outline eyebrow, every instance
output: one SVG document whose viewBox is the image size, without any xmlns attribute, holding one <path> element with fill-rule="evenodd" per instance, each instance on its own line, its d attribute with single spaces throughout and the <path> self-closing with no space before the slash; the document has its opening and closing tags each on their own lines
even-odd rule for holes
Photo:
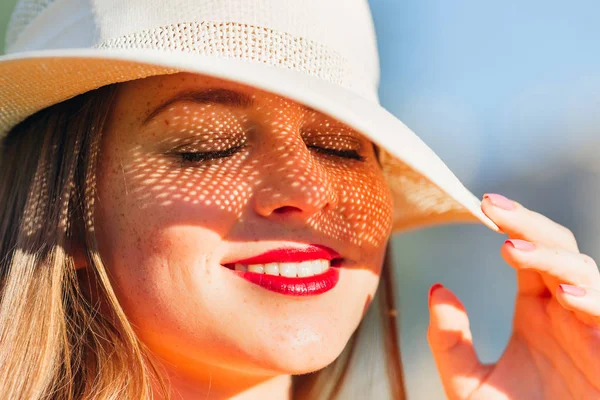
<svg viewBox="0 0 600 400">
<path fill-rule="evenodd" d="M 147 116 L 141 124 L 145 125 L 151 120 L 171 105 L 178 102 L 190 102 L 203 105 L 210 104 L 216 104 L 245 109 L 253 107 L 257 104 L 252 97 L 244 93 L 228 89 L 220 88 L 213 88 L 202 90 L 189 90 L 181 92 L 170 98 L 166 102 L 162 103 Z M 308 111 L 316 112 L 316 110 L 304 105 L 300 106 Z"/>
</svg>

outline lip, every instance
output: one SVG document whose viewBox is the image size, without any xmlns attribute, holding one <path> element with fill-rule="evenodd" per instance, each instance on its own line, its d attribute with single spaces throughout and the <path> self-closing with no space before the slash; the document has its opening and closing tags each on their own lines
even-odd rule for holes
<svg viewBox="0 0 600 400">
<path fill-rule="evenodd" d="M 328 270 L 321 274 L 308 277 L 298 277 L 294 278 L 275 275 L 270 275 L 261 273 L 237 271 L 231 270 L 232 272 L 250 282 L 270 291 L 291 296 L 306 296 L 317 295 L 328 291 L 334 288 L 338 282 L 339 278 L 340 268 L 330 267 Z"/>
<path fill-rule="evenodd" d="M 340 268 L 343 260 L 337 252 L 330 248 L 320 245 L 310 245 L 301 248 L 287 247 L 272 250 L 249 258 L 237 260 L 223 265 L 240 277 L 267 290 L 290 296 L 309 296 L 324 293 L 334 288 L 339 280 Z M 237 263 L 246 265 L 291 262 L 299 262 L 324 259 L 330 261 L 330 268 L 320 274 L 307 277 L 288 277 L 245 271 L 237 271 L 233 269 Z"/>
<path fill-rule="evenodd" d="M 337 252 L 330 248 L 322 245 L 312 244 L 301 248 L 291 247 L 287 247 L 276 249 L 248 258 L 230 262 L 223 265 L 232 268 L 237 263 L 248 265 L 253 264 L 261 264 L 285 262 L 299 262 L 323 259 L 330 261 L 340 259 L 342 258 Z"/>
</svg>

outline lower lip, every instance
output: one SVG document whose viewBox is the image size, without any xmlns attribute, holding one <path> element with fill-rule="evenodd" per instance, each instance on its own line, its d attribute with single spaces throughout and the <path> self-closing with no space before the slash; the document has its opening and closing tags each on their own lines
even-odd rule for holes
<svg viewBox="0 0 600 400">
<path fill-rule="evenodd" d="M 338 282 L 339 278 L 339 267 L 331 266 L 328 270 L 321 274 L 307 277 L 298 277 L 294 278 L 277 275 L 270 275 L 261 273 L 237 271 L 233 271 L 234 273 L 250 282 L 270 291 L 276 292 L 281 294 L 293 296 L 308 296 L 320 294 L 328 291 L 334 288 Z"/>
</svg>

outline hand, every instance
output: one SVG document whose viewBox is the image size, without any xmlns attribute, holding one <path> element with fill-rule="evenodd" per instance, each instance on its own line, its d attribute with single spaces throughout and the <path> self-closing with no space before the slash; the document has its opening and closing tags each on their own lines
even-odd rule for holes
<svg viewBox="0 0 600 400">
<path fill-rule="evenodd" d="M 527 209 L 520 204 L 495 194 L 484 195 L 482 210 L 510 237 L 501 248 L 502 258 L 517 271 L 518 288 L 512 334 L 506 349 L 496 365 L 484 365 L 479 362 L 472 343 L 468 317 L 464 307 L 453 293 L 440 285 L 434 285 L 430 291 L 430 322 L 428 338 L 446 394 L 451 400 L 508 399 L 522 400 L 543 399 L 561 400 L 566 399 L 600 399 L 600 273 L 593 259 L 579 252 L 575 238 L 568 229 L 540 214 Z"/>
</svg>

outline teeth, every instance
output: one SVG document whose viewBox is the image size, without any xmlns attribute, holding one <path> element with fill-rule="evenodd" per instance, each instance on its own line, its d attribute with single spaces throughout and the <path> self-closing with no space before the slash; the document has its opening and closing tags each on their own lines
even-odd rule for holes
<svg viewBox="0 0 600 400">
<path fill-rule="evenodd" d="M 261 264 L 257 264 L 255 265 L 251 265 L 247 266 L 249 272 L 264 273 L 264 266 Z"/>
<path fill-rule="evenodd" d="M 280 263 L 258 264 L 247 265 L 239 264 L 235 264 L 235 271 L 245 271 L 265 274 L 270 275 L 279 275 L 287 277 L 306 277 L 320 274 L 326 271 L 330 266 L 330 261 L 322 259 L 320 260 L 314 260 L 297 263 Z"/>
<path fill-rule="evenodd" d="M 264 271 L 265 274 L 272 275 L 279 275 L 279 264 L 275 263 L 271 263 L 269 264 L 265 264 Z"/>
<path fill-rule="evenodd" d="M 279 266 L 279 273 L 281 276 L 290 277 L 296 277 L 297 275 L 297 268 L 299 265 L 295 263 L 280 263 Z"/>
<path fill-rule="evenodd" d="M 235 266 L 235 270 L 237 271 L 241 271 L 246 272 L 248 270 L 247 266 L 246 266 L 242 264 L 236 263 Z"/>
<path fill-rule="evenodd" d="M 298 267 L 297 272 L 297 276 L 300 277 L 312 276 L 312 275 L 321 273 L 321 264 L 318 260 L 314 262 L 313 261 L 309 262 L 301 263 Z"/>
<path fill-rule="evenodd" d="M 329 267 L 330 265 L 329 261 L 321 260 L 317 260 L 313 261 L 313 269 L 314 273 L 322 273 L 326 271 Z"/>
</svg>

